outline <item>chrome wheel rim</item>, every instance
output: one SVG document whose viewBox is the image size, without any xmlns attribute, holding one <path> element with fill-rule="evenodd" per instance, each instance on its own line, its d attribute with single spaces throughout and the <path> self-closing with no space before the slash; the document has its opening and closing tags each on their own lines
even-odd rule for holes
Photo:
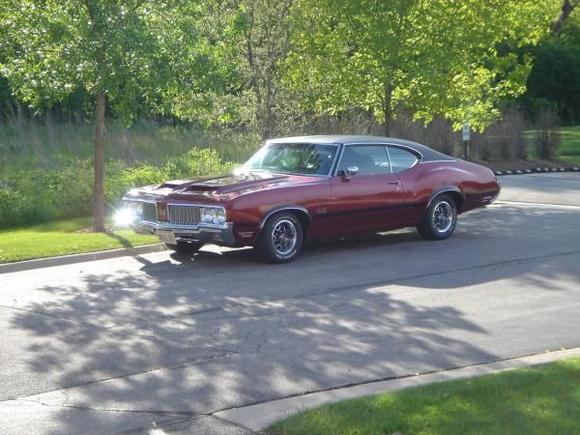
<svg viewBox="0 0 580 435">
<path fill-rule="evenodd" d="M 296 245 L 297 241 L 297 230 L 295 225 L 290 219 L 282 219 L 275 224 L 272 233 L 272 244 L 274 249 L 278 255 L 283 256 L 290 254 Z"/>
<path fill-rule="evenodd" d="M 440 233 L 444 233 L 450 230 L 453 224 L 454 220 L 454 211 L 452 206 L 446 201 L 442 201 L 437 204 L 434 208 L 433 213 L 433 223 L 435 230 Z"/>
</svg>

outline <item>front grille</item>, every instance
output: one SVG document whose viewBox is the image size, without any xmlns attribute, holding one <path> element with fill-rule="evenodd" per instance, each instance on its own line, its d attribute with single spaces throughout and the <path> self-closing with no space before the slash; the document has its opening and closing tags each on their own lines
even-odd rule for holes
<svg viewBox="0 0 580 435">
<path fill-rule="evenodd" d="M 145 221 L 150 222 L 154 222 L 157 220 L 156 211 L 156 207 L 155 203 L 146 202 L 142 202 L 142 219 Z"/>
<path fill-rule="evenodd" d="M 201 220 L 201 208 L 193 206 L 189 206 L 169 205 L 168 208 L 169 222 L 173 224 L 180 225 L 198 225 Z"/>
</svg>

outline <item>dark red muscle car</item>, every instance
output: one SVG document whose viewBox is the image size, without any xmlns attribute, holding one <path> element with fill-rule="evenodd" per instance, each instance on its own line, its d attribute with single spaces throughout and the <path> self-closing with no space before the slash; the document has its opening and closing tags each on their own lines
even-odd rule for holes
<svg viewBox="0 0 580 435">
<path fill-rule="evenodd" d="M 132 190 L 124 196 L 120 215 L 138 232 L 156 234 L 169 248 L 183 252 L 194 252 L 206 243 L 230 246 L 254 246 L 257 252 L 269 262 L 281 263 L 290 261 L 299 253 L 305 241 L 334 237 L 361 232 L 374 232 L 415 226 L 423 237 L 434 241 L 449 238 L 455 228 L 458 214 L 490 204 L 498 195 L 500 189 L 496 177 L 488 168 L 446 155 L 419 144 L 399 139 L 365 136 L 306 136 L 270 140 L 240 169 L 232 175 L 183 181 L 178 180 Z"/>
</svg>

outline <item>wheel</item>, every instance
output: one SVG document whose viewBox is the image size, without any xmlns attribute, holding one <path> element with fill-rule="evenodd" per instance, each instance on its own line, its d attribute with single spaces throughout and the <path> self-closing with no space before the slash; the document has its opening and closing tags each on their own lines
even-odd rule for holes
<svg viewBox="0 0 580 435">
<path fill-rule="evenodd" d="M 192 254 L 198 252 L 200 248 L 204 245 L 203 243 L 191 242 L 187 242 L 177 241 L 176 245 L 166 243 L 165 246 L 169 249 L 174 251 L 180 254 L 185 254 L 183 255 Z"/>
<path fill-rule="evenodd" d="M 457 206 L 453 198 L 447 194 L 443 194 L 438 196 L 433 200 L 422 219 L 417 228 L 420 235 L 426 239 L 433 240 L 443 240 L 449 238 L 455 229 L 457 221 Z"/>
<path fill-rule="evenodd" d="M 269 218 L 259 235 L 255 248 L 258 254 L 267 262 L 276 264 L 289 262 L 294 259 L 301 249 L 303 244 L 303 229 L 300 220 L 292 212 L 280 212 Z"/>
</svg>

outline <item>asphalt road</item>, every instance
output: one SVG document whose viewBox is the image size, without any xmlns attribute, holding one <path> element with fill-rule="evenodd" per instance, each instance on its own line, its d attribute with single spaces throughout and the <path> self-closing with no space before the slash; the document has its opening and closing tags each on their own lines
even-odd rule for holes
<svg viewBox="0 0 580 435">
<path fill-rule="evenodd" d="M 461 216 L 455 235 L 444 242 L 424 242 L 411 230 L 365 238 L 312 245 L 291 265 L 269 266 L 256 261 L 250 250 L 221 250 L 209 247 L 191 260 L 183 260 L 164 252 L 0 275 L 0 433 L 106 433 L 123 431 L 148 432 L 238 433 L 244 430 L 213 417 L 212 412 L 268 400 L 362 382 L 469 365 L 580 345 L 580 173 L 504 176 L 499 204 Z"/>
</svg>

